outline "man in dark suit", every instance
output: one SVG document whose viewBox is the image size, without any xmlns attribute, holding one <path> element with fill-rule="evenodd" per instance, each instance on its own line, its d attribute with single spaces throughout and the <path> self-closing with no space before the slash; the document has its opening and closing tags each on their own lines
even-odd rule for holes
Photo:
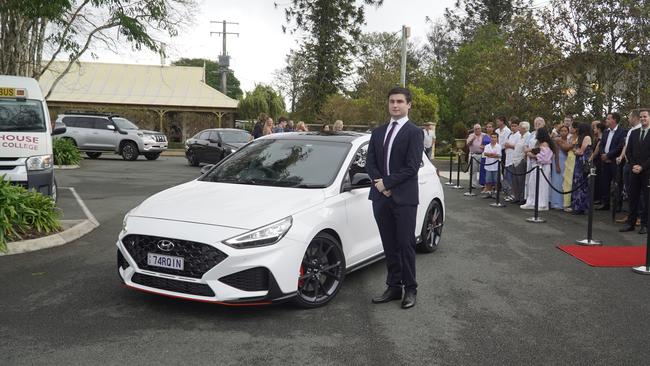
<svg viewBox="0 0 650 366">
<path fill-rule="evenodd" d="M 597 210 L 610 210 L 610 196 L 611 182 L 616 176 L 616 158 L 620 155 L 625 144 L 626 131 L 623 127 L 619 125 L 621 117 L 620 114 L 614 112 L 607 115 L 606 121 L 608 128 L 603 134 L 600 144 L 599 150 L 602 170 L 601 169 L 600 182 L 602 205 L 594 209 Z"/>
<path fill-rule="evenodd" d="M 411 93 L 407 88 L 397 87 L 390 90 L 388 96 L 388 106 L 392 121 L 373 130 L 367 153 L 366 170 L 375 183 L 370 191 L 369 198 L 372 202 L 374 216 L 377 223 L 386 257 L 387 271 L 387 288 L 382 295 L 372 299 L 372 303 L 382 303 L 402 299 L 402 308 L 410 308 L 415 305 L 417 290 L 415 263 L 415 235 L 417 208 L 419 203 L 418 180 L 418 171 L 421 166 L 424 148 L 422 130 L 408 120 L 408 112 L 411 106 Z"/>
<path fill-rule="evenodd" d="M 646 203 L 648 199 L 648 191 L 647 187 L 650 176 L 650 136 L 650 119 L 648 109 L 643 109 L 639 112 L 641 124 L 641 128 L 634 130 L 630 135 L 627 148 L 627 156 L 632 169 L 630 180 L 629 214 L 626 226 L 618 231 L 624 232 L 633 231 L 639 212 L 639 207 L 641 207 L 640 218 L 641 226 L 638 234 L 647 234 L 647 227 L 648 209 L 647 205 L 640 205 L 642 198 Z"/>
</svg>

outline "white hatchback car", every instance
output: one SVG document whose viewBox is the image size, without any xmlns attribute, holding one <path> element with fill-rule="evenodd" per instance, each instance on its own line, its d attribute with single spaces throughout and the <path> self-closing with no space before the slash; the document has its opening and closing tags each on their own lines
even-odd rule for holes
<svg viewBox="0 0 650 366">
<path fill-rule="evenodd" d="M 257 305 L 292 299 L 304 308 L 324 305 L 335 296 L 343 283 L 346 274 L 383 258 L 383 249 L 368 197 L 371 181 L 365 170 L 365 161 L 370 135 L 350 132 L 336 133 L 286 133 L 269 135 L 251 142 L 229 156 L 198 179 L 163 191 L 149 198 L 125 215 L 117 246 L 118 274 L 128 287 L 172 297 L 234 305 L 242 304 Z M 444 213 L 443 191 L 435 168 L 423 154 L 423 162 L 419 171 L 420 204 L 418 208 L 416 233 L 419 251 L 432 252 L 438 247 L 442 232 Z"/>
</svg>

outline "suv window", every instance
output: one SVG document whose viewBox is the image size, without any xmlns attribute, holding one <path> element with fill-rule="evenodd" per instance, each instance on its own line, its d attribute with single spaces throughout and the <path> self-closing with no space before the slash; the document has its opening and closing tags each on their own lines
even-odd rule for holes
<svg viewBox="0 0 650 366">
<path fill-rule="evenodd" d="M 93 123 L 92 119 L 84 117 L 64 117 L 63 119 L 63 123 L 67 126 L 71 127 L 86 128 L 93 128 Z"/>
<path fill-rule="evenodd" d="M 368 144 L 366 143 L 358 149 L 353 159 L 349 169 L 349 178 L 351 183 L 355 185 L 361 185 L 370 184 L 371 181 L 365 169 L 367 156 Z"/>
<path fill-rule="evenodd" d="M 108 119 L 102 118 L 89 118 L 90 121 L 91 119 L 93 123 L 92 125 L 94 129 L 107 130 L 108 130 L 107 125 L 112 125 L 112 124 Z"/>
<path fill-rule="evenodd" d="M 200 133 L 198 137 L 199 140 L 208 140 L 210 133 L 210 131 L 204 131 Z"/>
</svg>

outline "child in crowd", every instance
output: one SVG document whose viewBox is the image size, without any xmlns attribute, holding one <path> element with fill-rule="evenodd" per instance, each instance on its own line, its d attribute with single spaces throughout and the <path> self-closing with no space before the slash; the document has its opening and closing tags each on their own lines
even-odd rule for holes
<svg viewBox="0 0 650 366">
<path fill-rule="evenodd" d="M 499 163 L 496 162 L 500 160 L 502 148 L 498 143 L 498 136 L 495 132 L 490 135 L 490 144 L 485 146 L 483 154 L 485 158 L 486 184 L 487 198 L 491 198 L 495 191 L 499 170 Z"/>
</svg>

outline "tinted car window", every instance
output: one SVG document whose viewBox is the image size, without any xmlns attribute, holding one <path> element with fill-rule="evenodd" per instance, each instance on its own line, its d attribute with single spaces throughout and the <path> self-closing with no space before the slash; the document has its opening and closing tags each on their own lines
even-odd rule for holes
<svg viewBox="0 0 650 366">
<path fill-rule="evenodd" d="M 92 118 L 82 117 L 65 117 L 64 116 L 63 121 L 66 126 L 82 128 L 93 128 L 93 124 L 94 122 Z"/>
<path fill-rule="evenodd" d="M 365 169 L 367 156 L 368 144 L 365 144 L 358 149 L 354 157 L 350 166 L 349 173 L 349 178 L 351 183 L 357 185 L 369 184 L 371 181 Z"/>
<path fill-rule="evenodd" d="M 91 118 L 91 119 L 93 122 L 93 128 L 96 129 L 104 130 L 108 130 L 107 125 L 111 125 L 112 124 L 108 119 L 102 118 Z"/>
<path fill-rule="evenodd" d="M 213 141 L 218 141 L 220 140 L 219 135 L 220 134 L 216 131 L 210 131 L 210 139 L 215 140 Z"/>
<path fill-rule="evenodd" d="M 210 132 L 211 131 L 203 131 L 198 135 L 197 139 L 204 140 L 208 140 Z"/>
<path fill-rule="evenodd" d="M 257 140 L 234 153 L 211 171 L 201 180 L 208 181 L 241 184 L 307 188 L 323 188 L 329 186 L 334 180 L 341 168 L 342 163 L 350 148 L 350 143 L 345 143 L 328 141 L 269 139 Z"/>
<path fill-rule="evenodd" d="M 247 143 L 250 139 L 250 135 L 248 132 L 242 131 L 220 131 L 221 138 L 223 142 L 230 143 Z"/>
</svg>

